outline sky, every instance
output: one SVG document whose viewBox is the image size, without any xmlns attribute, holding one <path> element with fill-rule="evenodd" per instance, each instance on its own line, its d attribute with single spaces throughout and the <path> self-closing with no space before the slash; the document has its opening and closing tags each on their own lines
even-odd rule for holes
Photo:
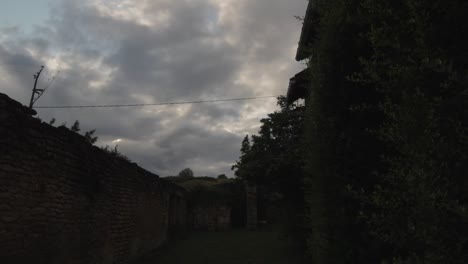
<svg viewBox="0 0 468 264">
<path fill-rule="evenodd" d="M 302 24 L 294 16 L 304 16 L 307 4 L 306 0 L 124 0 L 3 0 L 0 12 L 0 92 L 26 105 L 29 101 L 34 75 L 42 64 L 46 66 L 39 80 L 38 89 L 50 86 L 35 106 L 125 104 L 153 103 L 254 97 L 286 94 L 290 78 L 306 66 L 294 60 Z M 58 125 L 66 122 L 69 127 L 78 119 L 83 132 L 95 128 L 99 146 L 118 146 L 119 151 L 144 168 L 161 176 L 175 175 L 188 166 L 199 176 L 233 175 L 231 168 L 240 154 L 241 141 L 246 134 L 256 134 L 261 124 L 260 120 L 277 109 L 276 100 L 271 98 L 249 101 L 224 102 L 205 104 L 112 108 L 65 109 L 37 109 L 38 117 L 45 121 L 55 118 Z"/>
<path fill-rule="evenodd" d="M 33 25 L 40 23 L 45 20 L 46 20 L 49 15 L 49 11 L 51 7 L 55 4 L 57 0 L 1 0 L 0 19 L 0 25 L 5 26 L 16 26 L 20 27 L 25 31 L 29 31 L 33 29 Z"/>
</svg>

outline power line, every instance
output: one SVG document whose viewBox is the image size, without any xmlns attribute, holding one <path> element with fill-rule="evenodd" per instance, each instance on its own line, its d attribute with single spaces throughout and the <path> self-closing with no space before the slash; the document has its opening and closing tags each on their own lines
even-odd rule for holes
<svg viewBox="0 0 468 264">
<path fill-rule="evenodd" d="M 51 79 L 49 79 L 49 81 L 45 88 L 44 87 L 44 92 L 53 85 L 53 84 L 60 73 L 60 71 L 57 71 L 57 74 L 51 77 Z"/>
<path fill-rule="evenodd" d="M 41 108 L 44 109 L 60 109 L 83 108 L 104 108 L 127 107 L 138 107 L 151 106 L 174 105 L 193 104 L 210 103 L 221 102 L 236 101 L 253 100 L 278 97 L 280 95 L 272 95 L 270 96 L 252 97 L 240 98 L 224 99 L 204 100 L 194 101 L 172 102 L 157 103 L 143 104 L 125 104 L 103 105 L 81 105 L 59 106 L 36 106 L 35 109 Z"/>
</svg>

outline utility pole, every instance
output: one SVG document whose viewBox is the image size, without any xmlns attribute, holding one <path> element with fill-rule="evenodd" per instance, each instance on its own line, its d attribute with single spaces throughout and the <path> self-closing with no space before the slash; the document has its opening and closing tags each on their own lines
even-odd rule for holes
<svg viewBox="0 0 468 264">
<path fill-rule="evenodd" d="M 41 66 L 41 68 L 34 76 L 34 85 L 31 97 L 29 108 L 32 109 L 35 102 L 41 96 L 44 91 L 44 89 L 37 89 L 37 86 L 38 80 L 44 68 L 44 66 Z M 38 96 L 35 100 L 36 93 Z"/>
</svg>

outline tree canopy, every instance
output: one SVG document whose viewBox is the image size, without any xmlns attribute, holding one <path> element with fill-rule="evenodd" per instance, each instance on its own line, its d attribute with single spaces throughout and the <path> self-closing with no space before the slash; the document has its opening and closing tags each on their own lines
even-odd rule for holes
<svg viewBox="0 0 468 264">
<path fill-rule="evenodd" d="M 261 120 L 262 125 L 257 135 L 252 135 L 250 140 L 248 135 L 243 139 L 241 149 L 241 156 L 232 169 L 235 170 L 235 175 L 241 179 L 248 181 L 270 186 L 275 189 L 292 195 L 297 192 L 298 185 L 302 176 L 302 164 L 303 158 L 301 152 L 301 137 L 303 128 L 304 106 L 300 106 L 296 104 L 288 105 L 285 97 L 281 96 L 277 98 L 280 109 L 272 113 L 268 114 L 267 118 Z"/>
<path fill-rule="evenodd" d="M 466 209 L 468 198 L 463 188 L 467 188 L 466 171 L 468 162 L 467 125 L 466 97 L 467 82 L 468 42 L 457 37 L 468 30 L 468 5 L 465 1 L 417 0 L 390 1 L 380 0 L 327 1 L 317 0 L 314 6 L 320 18 L 316 25 L 318 36 L 311 46 L 312 56 L 308 63 L 311 69 L 311 94 L 307 102 L 305 143 L 306 149 L 306 180 L 305 193 L 309 209 L 308 224 L 310 229 L 309 252 L 316 263 L 380 263 L 384 261 L 395 263 L 467 263 L 468 246 L 466 236 L 459 234 L 468 224 Z"/>
<path fill-rule="evenodd" d="M 194 175 L 193 171 L 189 168 L 187 168 L 183 169 L 183 170 L 179 172 L 178 176 L 182 178 L 193 178 L 194 176 Z"/>
</svg>

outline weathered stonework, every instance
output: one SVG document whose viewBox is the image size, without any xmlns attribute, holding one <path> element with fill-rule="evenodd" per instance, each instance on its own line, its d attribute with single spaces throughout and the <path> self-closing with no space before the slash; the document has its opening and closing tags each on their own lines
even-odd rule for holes
<svg viewBox="0 0 468 264">
<path fill-rule="evenodd" d="M 65 128 L 55 128 L 32 117 L 35 112 L 0 93 L 0 263 L 126 263 L 159 246 L 166 240 L 171 230 L 184 229 L 187 223 L 187 209 L 184 189 L 172 183 L 168 182 L 132 163 L 111 156 L 100 149 L 86 142 L 83 137 Z"/>
<path fill-rule="evenodd" d="M 231 227 L 231 208 L 227 205 L 217 204 L 213 204 L 209 205 L 208 204 L 204 205 L 198 205 L 191 209 L 193 229 L 198 230 L 207 230 L 211 231 L 226 230 Z"/>
</svg>

